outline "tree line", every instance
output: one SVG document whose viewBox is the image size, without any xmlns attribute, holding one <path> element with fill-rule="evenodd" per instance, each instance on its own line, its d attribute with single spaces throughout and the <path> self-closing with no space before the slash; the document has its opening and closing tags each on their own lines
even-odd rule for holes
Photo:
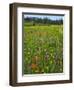
<svg viewBox="0 0 74 90">
<path fill-rule="evenodd" d="M 55 24 L 59 25 L 63 24 L 63 20 L 62 19 L 56 20 L 51 20 L 51 19 L 46 17 L 44 18 L 32 17 L 26 17 L 25 19 L 24 17 L 24 22 L 29 23 L 31 22 L 33 25 L 38 24 L 42 25 L 41 24 L 47 25 L 45 24 L 50 25 L 52 24 L 57 25 Z"/>
</svg>

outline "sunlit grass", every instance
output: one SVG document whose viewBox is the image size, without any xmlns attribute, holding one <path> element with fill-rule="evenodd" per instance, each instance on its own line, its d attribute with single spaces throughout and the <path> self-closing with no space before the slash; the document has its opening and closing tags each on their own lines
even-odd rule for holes
<svg viewBox="0 0 74 90">
<path fill-rule="evenodd" d="M 45 26 L 47 25 L 43 26 L 42 25 L 38 26 L 40 25 L 37 25 L 33 26 L 24 26 L 24 74 L 32 74 L 47 73 L 59 73 L 63 72 L 63 26 L 61 25 L 51 25 L 47 26 L 49 25 Z"/>
</svg>

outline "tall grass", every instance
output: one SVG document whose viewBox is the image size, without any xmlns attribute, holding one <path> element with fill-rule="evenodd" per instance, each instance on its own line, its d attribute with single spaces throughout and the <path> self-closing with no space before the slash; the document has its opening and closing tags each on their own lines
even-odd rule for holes
<svg viewBox="0 0 74 90">
<path fill-rule="evenodd" d="M 24 74 L 37 74 L 41 73 L 39 74 L 44 73 L 62 73 L 63 71 L 63 26 L 61 25 L 38 25 L 32 26 L 34 25 L 28 26 L 24 25 Z"/>
</svg>

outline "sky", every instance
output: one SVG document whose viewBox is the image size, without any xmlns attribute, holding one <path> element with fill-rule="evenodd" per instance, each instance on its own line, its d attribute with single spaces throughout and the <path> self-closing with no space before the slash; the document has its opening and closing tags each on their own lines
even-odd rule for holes
<svg viewBox="0 0 74 90">
<path fill-rule="evenodd" d="M 61 20 L 62 18 L 62 21 L 64 16 L 62 15 L 58 16 L 60 15 L 55 16 L 57 15 L 36 15 L 28 14 L 24 14 L 24 18 L 28 17 L 32 17 L 43 18 L 47 18 L 53 20 Z"/>
</svg>

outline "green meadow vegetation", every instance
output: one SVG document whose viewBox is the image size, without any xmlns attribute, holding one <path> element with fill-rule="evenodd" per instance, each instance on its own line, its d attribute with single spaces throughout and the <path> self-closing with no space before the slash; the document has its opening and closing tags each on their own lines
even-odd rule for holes
<svg viewBox="0 0 74 90">
<path fill-rule="evenodd" d="M 63 71 L 63 25 L 62 20 L 56 21 L 47 20 L 47 21 L 43 19 L 39 21 L 38 20 L 38 18 L 34 19 L 36 18 L 31 18 L 27 19 L 24 19 L 24 74 L 35 74 L 50 73 L 62 73 Z M 35 21 L 36 19 L 37 21 Z"/>
</svg>

